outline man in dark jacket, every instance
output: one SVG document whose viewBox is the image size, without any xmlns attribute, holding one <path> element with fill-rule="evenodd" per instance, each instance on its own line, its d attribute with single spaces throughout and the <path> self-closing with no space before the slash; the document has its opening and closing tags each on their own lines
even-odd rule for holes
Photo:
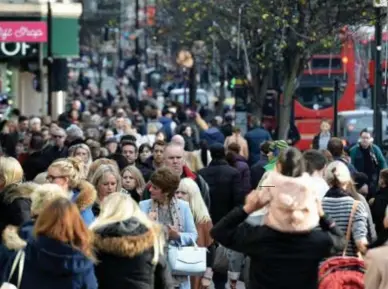
<svg viewBox="0 0 388 289">
<path fill-rule="evenodd" d="M 51 161 L 44 157 L 43 149 L 44 145 L 44 141 L 43 136 L 40 132 L 34 132 L 31 137 L 29 145 L 29 154 L 25 161 L 24 161 L 22 165 L 26 181 L 31 181 L 39 174 L 46 171 Z"/>
<path fill-rule="evenodd" d="M 47 159 L 50 164 L 57 159 L 62 158 L 64 158 L 68 156 L 68 150 L 66 146 L 65 147 L 66 134 L 65 130 L 62 128 L 53 128 L 51 131 L 51 136 L 52 144 L 45 147 L 44 151 L 43 152 L 43 157 Z"/>
<path fill-rule="evenodd" d="M 213 224 L 216 224 L 235 207 L 244 203 L 244 197 L 241 186 L 241 180 L 239 171 L 228 164 L 225 157 L 225 150 L 223 144 L 215 144 L 210 147 L 210 149 L 212 160 L 207 168 L 204 168 L 199 171 L 199 175 L 203 177 L 209 185 L 210 196 L 211 202 L 210 213 Z M 225 288 L 225 284 L 227 280 L 227 275 L 219 272 L 214 272 L 213 279 L 216 289 Z"/>
<path fill-rule="evenodd" d="M 360 143 L 352 148 L 350 151 L 351 162 L 358 171 L 364 173 L 368 176 L 369 184 L 369 198 L 374 196 L 378 183 L 379 175 L 381 170 L 387 168 L 387 164 L 383 154 L 381 150 L 377 145 L 373 144 L 373 139 L 371 133 L 366 129 L 360 132 Z"/>
<path fill-rule="evenodd" d="M 198 175 L 191 171 L 184 163 L 184 150 L 182 146 L 172 143 L 165 147 L 164 154 L 164 166 L 168 167 L 179 175 L 183 178 L 190 178 L 196 182 L 199 188 L 204 201 L 207 207 L 210 208 L 209 186 L 201 175 Z M 143 200 L 150 199 L 149 187 L 147 186 L 143 194 Z"/>
<path fill-rule="evenodd" d="M 224 146 L 220 144 L 215 144 L 210 147 L 210 149 L 212 160 L 208 167 L 202 169 L 198 172 L 209 185 L 209 189 L 211 202 L 210 213 L 214 225 L 223 217 L 235 207 L 243 204 L 244 197 L 241 191 L 240 176 L 239 171 L 228 164 L 225 158 L 225 153 Z"/>
</svg>

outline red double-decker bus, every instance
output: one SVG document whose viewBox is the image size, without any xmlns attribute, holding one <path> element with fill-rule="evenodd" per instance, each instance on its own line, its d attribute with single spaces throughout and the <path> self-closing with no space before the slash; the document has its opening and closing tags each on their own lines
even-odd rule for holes
<svg viewBox="0 0 388 289">
<path fill-rule="evenodd" d="M 341 88 L 338 99 L 338 111 L 354 110 L 356 106 L 356 64 L 355 49 L 353 41 L 350 38 L 343 40 L 340 53 L 333 55 L 313 55 L 308 65 L 299 79 L 299 85 L 296 91 L 294 106 L 295 123 L 299 130 L 302 139 L 297 143 L 297 147 L 302 150 L 310 149 L 313 137 L 319 132 L 320 120 L 325 119 L 332 120 L 334 115 L 334 81 L 337 77 L 341 83 Z"/>
</svg>

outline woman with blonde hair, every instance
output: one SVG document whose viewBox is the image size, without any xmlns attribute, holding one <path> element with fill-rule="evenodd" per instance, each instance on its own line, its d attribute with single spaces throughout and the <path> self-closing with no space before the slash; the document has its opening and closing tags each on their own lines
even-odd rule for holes
<svg viewBox="0 0 388 289">
<path fill-rule="evenodd" d="M 103 200 L 107 196 L 115 192 L 121 192 L 126 193 L 126 190 L 122 191 L 122 187 L 121 178 L 120 174 L 116 166 L 107 164 L 108 165 L 102 165 L 98 168 L 94 174 L 91 179 L 91 184 L 96 188 L 97 194 L 97 198 L 95 203 L 93 206 L 93 213 L 97 216 L 100 211 L 99 205 Z"/>
<path fill-rule="evenodd" d="M 197 230 L 198 234 L 197 245 L 200 247 L 205 247 L 209 248 L 209 254 L 207 259 L 208 263 L 207 270 L 202 278 L 198 277 L 191 277 L 191 289 L 207 288 L 210 286 L 213 274 L 211 267 L 212 267 L 212 255 L 214 250 L 213 246 L 213 240 L 210 235 L 210 231 L 213 226 L 211 218 L 209 212 L 203 199 L 199 188 L 195 181 L 190 178 L 183 178 L 180 182 L 175 194 L 177 198 L 188 202 L 193 215 Z"/>
<path fill-rule="evenodd" d="M 324 212 L 334 219 L 336 223 L 343 232 L 347 232 L 348 224 L 352 223 L 351 234 L 346 253 L 347 256 L 357 256 L 359 252 L 366 253 L 368 243 L 368 215 L 366 207 L 360 200 L 360 196 L 355 191 L 353 187 L 353 183 L 349 169 L 342 161 L 334 161 L 327 166 L 325 173 L 325 178 L 330 188 L 322 200 L 322 205 Z M 351 222 L 350 217 L 353 218 Z"/>
<path fill-rule="evenodd" d="M 61 289 L 66 289 L 70 288 L 77 289 L 97 289 L 98 287 L 94 271 L 94 264 L 95 257 L 93 253 L 93 241 L 92 234 L 87 228 L 80 215 L 78 208 L 71 201 L 66 198 L 57 198 L 43 209 L 36 221 L 34 229 L 34 237 L 29 239 L 25 249 L 24 268 L 19 289 L 50 289 L 54 288 Z M 11 283 L 17 283 L 17 278 L 12 278 Z M 14 261 L 11 257 L 10 264 Z M 9 271 L 9 265 L 6 271 Z"/>
<path fill-rule="evenodd" d="M 68 194 L 71 200 L 77 205 L 86 224 L 88 225 L 95 219 L 91 208 L 95 201 L 97 194 L 95 189 L 92 184 L 83 179 L 84 165 L 78 158 L 67 158 L 65 159 L 59 159 L 53 162 L 49 167 L 47 173 L 47 181 L 50 183 L 55 183 L 64 189 Z"/>
<path fill-rule="evenodd" d="M 94 174 L 101 165 L 110 165 L 117 166 L 118 171 L 119 169 L 117 163 L 113 160 L 106 158 L 101 158 L 96 160 L 90 165 L 87 178 L 88 181 L 92 181 L 91 180 Z"/>
<path fill-rule="evenodd" d="M 136 202 L 139 203 L 144 189 L 145 189 L 145 181 L 142 174 L 138 168 L 134 166 L 127 166 L 127 167 L 123 169 L 121 173 L 122 179 L 123 188 L 127 191 Z"/>
<path fill-rule="evenodd" d="M 88 175 L 88 172 L 93 160 L 91 152 L 89 146 L 85 144 L 81 143 L 82 144 L 77 144 L 70 147 L 69 150 L 69 157 L 74 157 L 80 159 L 84 164 L 84 175 L 85 179 Z"/>
<path fill-rule="evenodd" d="M 0 191 L 4 190 L 4 188 L 10 185 L 22 182 L 23 178 L 23 170 L 20 164 L 15 158 L 2 156 L 1 158 L 0 156 Z"/>
<path fill-rule="evenodd" d="M 129 195 L 121 193 L 112 193 L 102 200 L 100 214 L 90 228 L 95 232 L 95 246 L 99 262 L 95 267 L 95 272 L 99 285 L 99 289 L 110 289 L 114 283 L 114 289 L 141 289 L 164 288 L 172 288 L 169 284 L 171 283 L 163 256 L 164 239 L 160 227 L 149 219 L 140 209 L 137 204 Z"/>
</svg>

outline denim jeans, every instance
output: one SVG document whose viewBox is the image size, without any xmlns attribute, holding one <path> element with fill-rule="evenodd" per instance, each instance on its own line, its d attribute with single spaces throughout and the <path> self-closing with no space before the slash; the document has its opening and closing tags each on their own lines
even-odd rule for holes
<svg viewBox="0 0 388 289">
<path fill-rule="evenodd" d="M 235 251 L 229 250 L 228 250 L 227 254 L 229 262 L 228 274 L 228 278 L 232 280 L 238 280 L 242 269 L 245 257 L 244 254 Z"/>
</svg>

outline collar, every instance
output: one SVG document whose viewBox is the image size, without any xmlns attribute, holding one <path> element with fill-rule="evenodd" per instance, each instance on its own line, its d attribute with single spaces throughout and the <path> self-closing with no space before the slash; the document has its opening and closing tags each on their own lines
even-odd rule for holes
<svg viewBox="0 0 388 289">
<path fill-rule="evenodd" d="M 341 188 L 335 187 L 331 187 L 327 193 L 326 193 L 325 197 L 335 198 L 350 197 L 350 196 L 346 191 Z"/>
<path fill-rule="evenodd" d="M 185 177 L 190 178 L 194 180 L 196 180 L 197 176 L 196 177 L 195 173 L 192 172 L 188 166 L 184 165 L 183 168 L 182 176 L 183 175 Z"/>
</svg>

